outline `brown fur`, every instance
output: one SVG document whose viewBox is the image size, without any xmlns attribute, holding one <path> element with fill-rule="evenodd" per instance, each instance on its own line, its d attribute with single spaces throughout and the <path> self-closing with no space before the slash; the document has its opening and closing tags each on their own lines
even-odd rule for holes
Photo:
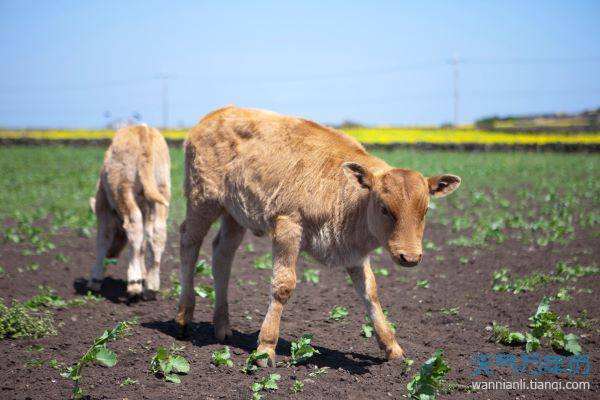
<svg viewBox="0 0 600 400">
<path fill-rule="evenodd" d="M 377 297 L 375 281 L 368 260 L 368 253 L 381 245 L 388 250 L 396 262 L 409 266 L 420 262 L 424 219 L 430 195 L 447 195 L 459 185 L 461 179 L 450 174 L 427 179 L 415 171 L 393 168 L 382 160 L 368 154 L 362 145 L 342 132 L 305 120 L 260 110 L 242 109 L 231 106 L 211 112 L 190 131 L 185 146 L 185 192 L 188 202 L 186 218 L 181 227 L 182 288 L 177 321 L 183 329 L 192 317 L 194 305 L 193 284 L 193 269 L 201 243 L 211 224 L 220 216 L 227 222 L 228 230 L 221 229 L 218 238 L 218 248 L 224 242 L 234 243 L 227 247 L 233 254 L 246 228 L 258 234 L 268 233 L 273 241 L 274 272 L 270 305 L 259 335 L 259 350 L 268 353 L 273 363 L 282 309 L 294 289 L 296 280 L 295 267 L 298 252 L 304 250 L 324 264 L 347 269 L 374 322 L 378 340 L 389 358 L 398 358 L 403 354 L 387 324 Z M 212 263 L 217 297 L 214 319 L 216 337 L 221 340 L 230 334 L 226 290 L 232 254 L 223 262 Z M 235 235 L 228 234 L 235 225 Z"/>
<path fill-rule="evenodd" d="M 156 129 L 143 125 L 125 127 L 117 131 L 110 146 L 105 154 L 95 199 L 90 199 L 90 204 L 97 217 L 98 224 L 97 253 L 96 263 L 92 269 L 90 284 L 93 289 L 99 290 L 104 274 L 103 259 L 117 257 L 128 241 L 133 246 L 128 271 L 128 294 L 132 296 L 139 295 L 143 291 L 154 294 L 159 288 L 159 266 L 166 239 L 166 221 L 170 196 L 170 159 L 167 145 L 163 137 Z M 150 258 L 147 272 L 144 258 L 146 239 L 148 244 Z"/>
</svg>

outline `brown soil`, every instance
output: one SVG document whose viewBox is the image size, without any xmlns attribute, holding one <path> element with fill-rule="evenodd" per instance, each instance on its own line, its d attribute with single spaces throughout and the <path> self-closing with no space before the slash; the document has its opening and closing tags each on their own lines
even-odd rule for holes
<svg viewBox="0 0 600 400">
<path fill-rule="evenodd" d="M 387 256 L 374 256 L 373 267 L 388 267 L 389 277 L 377 276 L 381 303 L 388 309 L 390 318 L 398 324 L 397 337 L 409 357 L 415 360 L 412 371 L 406 372 L 400 364 L 385 362 L 374 338 L 367 340 L 359 336 L 365 310 L 352 289 L 347 283 L 344 272 L 310 264 L 303 258 L 298 264 L 298 276 L 308 266 L 321 269 L 320 284 L 300 283 L 284 311 L 280 340 L 277 348 L 279 361 L 287 360 L 291 342 L 305 333 L 314 333 L 313 342 L 321 353 L 306 365 L 268 369 L 281 374 L 278 391 L 264 394 L 266 398 L 327 399 L 365 399 L 400 398 L 406 395 L 406 384 L 424 361 L 439 347 L 452 369 L 447 380 L 469 385 L 474 371 L 473 357 L 477 352 L 522 354 L 523 350 L 490 343 L 485 327 L 495 320 L 523 331 L 543 294 L 554 295 L 561 285 L 553 284 L 537 292 L 518 294 L 496 293 L 491 290 L 492 272 L 506 266 L 521 274 L 554 267 L 557 261 L 576 257 L 584 265 L 594 264 L 600 243 L 590 232 L 579 232 L 576 240 L 566 246 L 552 245 L 545 248 L 529 248 L 512 240 L 500 246 L 477 250 L 443 246 L 452 235 L 448 227 L 430 225 L 425 235 L 440 248 L 429 252 L 421 265 L 412 269 L 394 268 Z M 132 335 L 110 344 L 120 359 L 113 369 L 94 365 L 85 370 L 82 385 L 92 399 L 165 399 L 198 398 L 249 399 L 252 381 L 267 374 L 262 370 L 255 376 L 246 376 L 238 370 L 256 344 L 258 331 L 268 304 L 268 278 L 271 271 L 253 269 L 252 260 L 270 250 L 268 241 L 247 234 L 235 260 L 230 289 L 230 310 L 234 337 L 229 343 L 235 368 L 215 367 L 210 363 L 212 351 L 222 347 L 212 336 L 211 306 L 208 300 L 198 298 L 192 339 L 184 341 L 175 339 L 174 317 L 177 300 L 167 298 L 127 306 L 124 301 L 124 259 L 116 266 L 109 266 L 109 275 L 103 287 L 104 302 L 55 311 L 60 335 L 36 340 L 0 340 L 0 399 L 64 399 L 70 396 L 71 384 L 46 364 L 38 367 L 24 365 L 33 357 L 47 361 L 55 357 L 62 365 L 69 365 L 82 355 L 94 339 L 117 322 L 139 316 L 140 324 L 134 327 Z M 74 298 L 82 289 L 77 280 L 86 276 L 93 260 L 94 238 L 84 238 L 66 229 L 52 239 L 58 248 L 42 256 L 22 256 L 24 245 L 0 244 L 1 262 L 7 273 L 0 281 L 1 298 L 23 300 L 36 294 L 38 285 L 50 285 L 64 298 Z M 598 326 L 591 330 L 567 329 L 582 336 L 580 343 L 591 361 L 591 375 L 574 379 L 591 381 L 592 390 L 568 391 L 492 391 L 473 393 L 454 391 L 441 398 L 593 399 L 598 397 L 600 355 Z M 184 354 L 191 364 L 190 374 L 182 377 L 182 384 L 166 383 L 147 372 L 149 361 L 157 346 L 169 346 L 174 343 L 185 346 Z M 562 315 L 577 315 L 586 308 L 595 319 L 600 305 L 600 280 L 598 276 L 579 280 L 575 287 L 593 289 L 591 293 L 573 291 L 573 301 L 553 303 L 553 309 Z M 178 235 L 171 231 L 162 274 L 163 289 L 170 287 L 169 275 L 178 268 Z M 508 369 L 495 367 L 491 380 L 530 379 L 531 375 L 513 373 Z M 328 320 L 329 310 L 336 305 L 348 306 L 349 316 L 339 323 Z M 306 380 L 304 390 L 297 394 L 289 394 L 294 379 Z M 568 375 L 543 375 L 536 380 L 569 381 Z M 438 310 L 452 307 L 461 307 L 458 316 L 444 316 Z M 209 259 L 213 232 L 205 241 L 203 257 Z M 35 272 L 17 270 L 33 261 L 41 267 Z M 327 373 L 315 377 L 307 376 L 316 367 L 328 367 Z M 59 263 L 54 257 L 59 251 L 70 258 L 67 263 Z M 127 377 L 137 380 L 138 384 L 120 387 L 120 383 Z M 428 289 L 417 287 L 415 282 L 422 279 L 431 281 Z M 45 349 L 37 354 L 26 349 L 34 343 Z M 243 250 L 245 243 L 254 243 L 254 254 Z M 241 286 L 238 281 L 250 279 L 258 284 Z M 459 262 L 459 256 L 470 257 L 466 265 Z M 444 255 L 444 261 L 435 261 L 435 255 Z M 540 353 L 555 354 L 551 349 L 545 348 Z"/>
</svg>

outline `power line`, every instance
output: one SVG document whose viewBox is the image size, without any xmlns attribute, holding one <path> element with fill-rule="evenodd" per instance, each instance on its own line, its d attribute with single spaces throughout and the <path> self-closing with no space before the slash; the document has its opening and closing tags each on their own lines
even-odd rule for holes
<svg viewBox="0 0 600 400">
<path fill-rule="evenodd" d="M 35 86 L 29 85 L 0 85 L 0 91 L 12 92 L 15 91 L 49 91 L 53 92 L 60 91 L 80 91 L 100 89 L 116 87 L 130 86 L 155 80 L 157 78 L 133 78 L 135 79 L 102 82 L 77 85 L 39 85 Z"/>
<path fill-rule="evenodd" d="M 459 61 L 464 64 L 483 65 L 515 65 L 538 64 L 563 64 L 586 63 L 600 63 L 600 57 L 571 58 L 567 57 L 553 57 L 548 58 L 470 58 L 460 59 Z"/>
<path fill-rule="evenodd" d="M 448 65 L 468 64 L 473 65 L 505 65 L 548 64 L 591 63 L 600 63 L 600 57 L 572 58 L 455 58 L 448 60 L 433 60 L 407 64 L 398 64 L 385 67 L 348 70 L 343 70 L 334 73 L 318 74 L 304 76 L 288 77 L 258 76 L 241 76 L 237 77 L 208 75 L 178 75 L 177 79 L 187 81 L 212 80 L 218 80 L 238 82 L 259 83 L 269 82 L 274 83 L 289 83 L 337 79 L 364 76 L 375 76 L 391 74 L 403 71 L 442 67 Z M 173 75 L 160 74 L 152 77 L 143 77 L 121 80 L 74 85 L 14 85 L 10 84 L 6 85 L 0 84 L 0 91 L 4 92 L 15 91 L 82 91 L 134 85 L 156 80 L 174 79 Z"/>
</svg>

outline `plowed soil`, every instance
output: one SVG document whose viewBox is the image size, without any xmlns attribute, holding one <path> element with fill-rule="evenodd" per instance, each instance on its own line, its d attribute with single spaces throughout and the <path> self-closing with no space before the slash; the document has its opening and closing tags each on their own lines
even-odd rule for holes
<svg viewBox="0 0 600 400">
<path fill-rule="evenodd" d="M 133 327 L 133 334 L 109 345 L 118 353 L 118 363 L 112 369 L 94 365 L 84 371 L 82 386 L 91 399 L 251 399 L 251 384 L 271 371 L 281 374 L 278 391 L 263 394 L 267 398 L 324 399 L 374 399 L 406 397 L 406 385 L 421 364 L 440 347 L 451 369 L 447 380 L 469 386 L 475 367 L 472 359 L 476 353 L 525 353 L 521 347 L 508 347 L 490 342 L 486 327 L 496 320 L 523 331 L 543 294 L 555 295 L 561 285 L 550 284 L 538 291 L 518 294 L 498 293 L 491 290 L 492 272 L 509 264 L 515 274 L 554 268 L 556 262 L 576 257 L 581 264 L 590 265 L 596 262 L 600 240 L 590 232 L 578 231 L 575 240 L 564 246 L 555 244 L 542 248 L 525 246 L 513 240 L 483 249 L 457 250 L 444 245 L 426 253 L 424 263 L 412 269 L 394 267 L 387 255 L 373 255 L 373 268 L 386 267 L 390 276 L 378 276 L 379 297 L 391 320 L 397 323 L 397 338 L 409 357 L 415 360 L 412 370 L 406 371 L 402 364 L 384 360 L 374 338 L 366 339 L 360 336 L 365 313 L 362 304 L 346 280 L 345 272 L 312 264 L 304 258 L 299 261 L 298 276 L 307 268 L 320 268 L 319 284 L 300 282 L 284 311 L 278 348 L 278 362 L 289 359 L 291 341 L 306 333 L 314 334 L 313 343 L 321 353 L 306 364 L 294 367 L 278 366 L 248 377 L 238 370 L 256 345 L 258 331 L 268 304 L 270 270 L 258 270 L 253 267 L 253 259 L 270 251 L 269 240 L 247 234 L 234 262 L 230 290 L 230 310 L 234 338 L 228 342 L 235 367 L 216 367 L 211 364 L 211 352 L 223 347 L 212 336 L 212 308 L 209 300 L 198 298 L 191 339 L 178 341 L 173 321 L 177 300 L 163 296 L 156 301 L 127 305 L 125 301 L 125 257 L 109 269 L 102 291 L 103 301 L 54 311 L 59 335 L 35 340 L 0 340 L 0 399 L 67 399 L 73 386 L 46 362 L 55 357 L 63 367 L 72 364 L 83 354 L 96 337 L 119 321 L 139 316 L 139 324 Z M 22 256 L 27 245 L 0 244 L 1 262 L 7 273 L 0 278 L 0 298 L 24 300 L 36 294 L 38 285 L 48 285 L 68 300 L 85 292 L 81 279 L 86 277 L 94 257 L 94 237 L 80 237 L 75 231 L 63 230 L 52 238 L 57 248 L 40 256 Z M 468 392 L 455 389 L 441 398 L 544 399 L 597 399 L 600 380 L 600 341 L 597 325 L 591 330 L 567 329 L 581 335 L 580 342 L 591 363 L 590 376 L 584 376 L 515 374 L 508 368 L 494 368 L 490 380 L 535 379 L 549 381 L 585 380 L 591 382 L 592 390 L 566 391 L 537 390 Z M 183 354 L 191 363 L 191 372 L 178 384 L 167 383 L 147 372 L 149 361 L 158 346 L 170 346 L 174 343 L 185 348 Z M 600 278 L 595 276 L 578 280 L 576 290 L 573 300 L 553 303 L 553 311 L 576 316 L 585 308 L 594 319 L 600 307 Z M 178 235 L 172 226 L 162 272 L 162 286 L 167 289 L 171 286 L 170 274 L 178 270 Z M 452 237 L 451 228 L 429 224 L 425 237 L 436 243 L 445 243 Z M 334 322 L 327 317 L 335 305 L 347 306 L 349 314 L 342 322 Z M 215 233 L 214 228 L 205 241 L 201 257 L 210 260 L 210 242 Z M 295 379 L 304 380 L 304 390 L 296 394 L 289 393 Z M 444 315 L 440 309 L 458 307 L 458 315 Z M 58 262 L 54 257 L 59 251 L 69 257 L 68 262 Z M 24 267 L 32 262 L 39 263 L 39 270 L 29 271 Z M 315 377 L 308 374 L 323 366 L 326 372 Z M 416 281 L 429 280 L 429 288 L 418 287 Z M 137 384 L 120 386 L 126 378 L 135 379 Z M 43 360 L 45 365 L 31 366 L 31 359 Z M 41 345 L 43 351 L 31 351 L 31 345 Z M 550 348 L 542 348 L 541 354 L 555 354 Z M 198 282 L 211 283 L 208 277 L 197 277 Z M 253 243 L 253 253 L 244 248 L 247 243 Z"/>
</svg>

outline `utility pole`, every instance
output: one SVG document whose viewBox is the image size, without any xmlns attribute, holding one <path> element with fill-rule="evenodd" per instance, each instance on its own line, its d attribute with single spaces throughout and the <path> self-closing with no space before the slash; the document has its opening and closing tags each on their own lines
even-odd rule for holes
<svg viewBox="0 0 600 400">
<path fill-rule="evenodd" d="M 162 104 L 162 128 L 166 129 L 169 125 L 169 95 L 168 80 L 170 76 L 166 74 L 161 74 L 156 77 L 161 80 L 162 84 L 161 94 Z"/>
<path fill-rule="evenodd" d="M 453 67 L 453 122 L 454 126 L 458 126 L 459 122 L 459 59 L 457 54 L 454 54 L 453 58 L 451 63 Z"/>
</svg>

